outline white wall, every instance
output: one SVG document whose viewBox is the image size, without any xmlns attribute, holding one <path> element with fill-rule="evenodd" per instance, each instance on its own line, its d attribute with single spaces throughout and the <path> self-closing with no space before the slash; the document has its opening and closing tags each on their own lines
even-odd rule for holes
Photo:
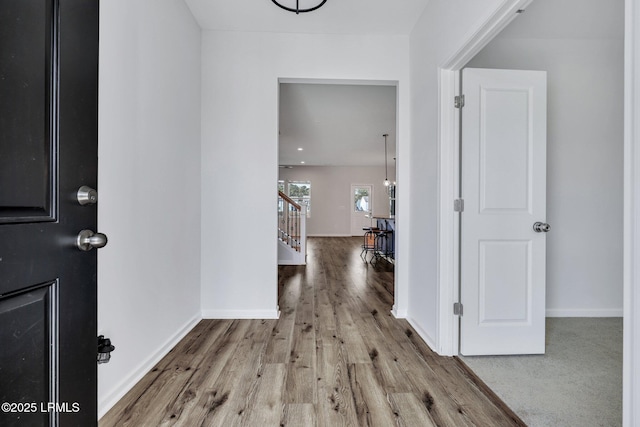
<svg viewBox="0 0 640 427">
<path fill-rule="evenodd" d="M 379 36 L 253 33 L 205 31 L 202 40 L 202 308 L 204 317 L 275 317 L 277 313 L 277 293 L 276 184 L 278 176 L 278 78 L 381 80 L 398 82 L 398 176 L 399 193 L 398 224 L 409 224 L 402 216 L 409 214 L 402 204 L 402 191 L 408 190 L 409 99 L 408 36 Z M 406 285 L 406 265 L 398 265 L 398 280 Z M 406 293 L 399 284 L 399 298 L 395 304 L 406 302 Z M 246 255 L 248 250 L 253 254 L 248 269 Z"/>
<path fill-rule="evenodd" d="M 260 264 L 257 273 L 239 272 L 235 261 L 228 270 L 224 264 L 235 256 L 215 247 L 223 238 L 236 237 L 234 230 L 220 227 L 239 212 L 244 218 L 257 218 L 265 230 L 264 241 L 271 241 L 276 218 L 265 219 L 275 202 L 270 196 L 277 176 L 276 130 L 277 76 L 364 79 L 388 79 L 400 81 L 399 195 L 405 194 L 399 212 L 402 230 L 407 229 L 399 249 L 411 260 L 398 269 L 409 293 L 401 296 L 399 314 L 405 313 L 430 344 L 438 343 L 438 296 L 436 262 L 438 98 L 438 67 L 454 54 L 486 18 L 509 0 L 431 0 L 410 38 L 411 64 L 403 38 L 378 42 L 369 37 L 215 33 L 205 34 L 203 42 L 202 156 L 202 194 L 203 230 L 208 222 L 202 250 L 202 308 L 265 308 L 270 312 L 276 295 L 265 305 L 251 300 L 249 307 L 237 303 L 237 295 L 224 293 L 224 287 L 237 287 L 265 295 L 262 283 L 275 281 L 276 248 L 264 247 L 269 262 Z M 99 328 L 112 337 L 117 348 L 111 363 L 100 367 L 100 411 L 104 412 L 126 379 L 155 354 L 161 342 L 176 332 L 197 311 L 198 297 L 189 292 L 198 281 L 198 264 L 188 266 L 197 250 L 200 192 L 196 157 L 197 123 L 198 72 L 190 69 L 199 48 L 197 32 L 180 1 L 135 1 L 112 0 L 101 3 L 100 148 L 100 197 L 99 218 L 102 231 L 109 233 L 110 245 L 100 251 Z M 628 249 L 625 339 L 625 422 L 634 426 L 633 403 L 638 401 L 638 374 L 631 368 L 638 364 L 637 319 L 631 316 L 638 303 L 633 250 Z M 627 230 L 637 242 L 637 210 L 637 175 L 633 175 L 636 133 L 630 120 L 628 128 L 627 176 L 632 185 L 627 206 Z M 249 170 L 249 178 L 241 181 L 241 188 L 249 188 L 251 178 L 260 177 L 258 206 L 234 195 L 228 205 L 220 190 L 230 175 L 239 176 Z M 158 189 L 180 199 L 176 204 L 159 206 Z M 630 54 L 628 83 L 637 83 L 634 57 Z M 637 55 L 638 34 L 628 26 L 629 38 Z M 638 14 L 637 0 L 626 0 L 630 10 Z M 169 221 L 174 222 L 166 235 L 159 231 Z M 296 45 L 282 49 L 282 41 L 293 41 Z M 170 275 L 174 286 L 168 286 L 162 274 Z M 225 298 L 223 305 L 213 302 L 218 294 Z M 171 138 L 178 140 L 182 150 L 176 150 Z M 180 281 L 170 272 L 176 264 Z M 409 92 L 412 124 L 409 130 Z M 216 226 L 225 232 L 217 237 Z M 172 60 L 157 60 L 169 54 Z M 175 263 L 167 270 L 168 259 Z M 409 211 L 408 198 L 414 199 Z M 177 304 L 165 302 L 173 297 Z"/>
<path fill-rule="evenodd" d="M 110 363 L 99 366 L 99 411 L 100 417 L 186 332 L 200 319 L 200 65 L 200 29 L 182 0 L 111 0 L 101 2 L 100 14 L 99 141 L 99 229 L 108 235 L 109 244 L 99 251 L 99 332 L 111 338 L 116 347 Z"/>
<path fill-rule="evenodd" d="M 385 175 L 385 166 L 359 166 L 341 167 L 319 166 L 304 166 L 291 169 L 280 168 L 279 179 L 286 181 L 311 181 L 311 200 L 312 212 L 306 223 L 308 236 L 351 236 L 351 217 L 353 198 L 351 191 L 351 184 L 373 184 L 373 215 L 379 217 L 389 217 L 389 197 L 383 182 Z M 393 182 L 395 174 L 395 168 L 389 168 L 389 179 Z"/>
<path fill-rule="evenodd" d="M 583 38 L 547 38 L 544 32 L 536 38 L 497 37 L 469 63 L 468 67 L 546 70 L 548 79 L 547 204 L 547 221 L 553 226 L 547 237 L 547 315 L 552 316 L 622 316 L 622 280 L 623 130 L 623 2 L 606 2 L 618 11 L 618 22 L 610 22 L 618 33 L 616 38 L 587 39 Z M 563 26 L 581 27 L 587 24 L 577 20 L 563 20 Z M 529 8 L 528 13 L 545 2 L 551 4 L 550 0 L 537 0 Z M 522 21 L 516 20 L 510 25 L 517 27 Z"/>
<path fill-rule="evenodd" d="M 409 277 L 409 300 L 407 318 L 424 340 L 436 351 L 441 351 L 439 331 L 440 300 L 437 263 L 439 254 L 437 250 L 438 204 L 438 193 L 439 89 L 439 68 L 447 62 L 479 28 L 484 22 L 509 0 L 430 0 L 411 34 L 410 46 L 411 100 L 411 174 L 410 239 L 408 243 Z"/>
</svg>

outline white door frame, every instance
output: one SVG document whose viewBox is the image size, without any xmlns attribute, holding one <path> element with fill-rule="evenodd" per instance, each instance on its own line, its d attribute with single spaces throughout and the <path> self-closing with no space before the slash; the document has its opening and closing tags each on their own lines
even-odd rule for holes
<svg viewBox="0 0 640 427">
<path fill-rule="evenodd" d="M 459 110 L 455 109 L 453 101 L 459 90 L 459 71 L 488 43 L 517 16 L 516 11 L 524 8 L 533 0 L 524 0 L 512 1 L 506 0 L 498 10 L 480 29 L 467 40 L 462 48 L 440 67 L 439 96 L 439 130 L 438 165 L 439 169 L 438 218 L 438 250 L 439 310 L 438 353 L 446 355 L 457 355 L 459 338 L 458 317 L 453 315 L 453 303 L 459 300 L 458 278 L 459 264 L 458 256 L 459 250 L 459 215 L 453 211 L 453 200 L 458 197 L 459 181 Z"/>
<path fill-rule="evenodd" d="M 444 355 L 457 355 L 459 336 L 456 317 L 452 309 L 453 303 L 459 299 L 458 280 L 458 217 L 453 211 L 453 201 L 457 196 L 459 169 L 458 165 L 459 115 L 453 104 L 453 99 L 459 89 L 459 70 L 516 17 L 516 10 L 525 8 L 532 0 L 503 1 L 501 5 L 476 33 L 472 34 L 458 51 L 440 67 L 439 82 L 438 177 L 438 265 L 438 330 L 437 351 Z M 624 163 L 624 261 L 623 408 L 623 426 L 640 425 L 640 315 L 633 315 L 640 307 L 640 0 L 625 0 L 625 42 Z"/>
</svg>

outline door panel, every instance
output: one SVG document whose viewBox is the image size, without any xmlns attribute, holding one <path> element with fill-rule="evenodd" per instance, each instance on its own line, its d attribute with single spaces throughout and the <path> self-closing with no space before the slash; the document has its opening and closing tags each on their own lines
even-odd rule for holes
<svg viewBox="0 0 640 427">
<path fill-rule="evenodd" d="M 369 184 L 361 185 L 351 184 L 351 236 L 363 236 L 365 232 L 363 228 L 374 226 L 376 225 L 372 218 L 373 212 L 373 186 Z"/>
<path fill-rule="evenodd" d="M 89 426 L 97 424 L 97 333 L 96 251 L 82 252 L 75 245 L 77 234 L 84 229 L 97 230 L 97 211 L 95 205 L 81 206 L 76 199 L 76 192 L 83 184 L 97 189 L 97 76 L 98 54 L 98 2 L 94 0 L 0 0 L 0 122 L 0 346 L 0 402 L 35 403 L 36 413 L 0 412 L 0 425 L 50 425 Z M 57 409 L 47 410 L 49 404 L 57 405 Z"/>
<path fill-rule="evenodd" d="M 544 221 L 546 216 L 546 73 L 539 71 L 464 69 L 463 74 L 463 88 L 465 103 L 462 113 L 462 189 L 465 206 L 461 222 L 461 299 L 464 309 L 461 319 L 460 352 L 465 355 L 502 354 L 539 354 L 545 352 L 545 234 L 533 231 L 535 221 Z"/>
<path fill-rule="evenodd" d="M 2 371 L 3 392 L 2 402 L 17 402 L 24 403 L 51 402 L 56 400 L 52 392 L 56 390 L 55 383 L 56 360 L 50 349 L 55 347 L 56 332 L 57 325 L 55 283 L 48 283 L 0 300 L 0 324 L 11 326 L 0 328 L 0 341 L 3 345 L 4 358 L 13 361 L 11 368 Z M 49 421 L 49 413 L 42 411 L 39 403 L 33 411 L 21 413 L 19 419 L 7 419 L 7 425 L 46 425 Z M 44 387 L 33 388 L 31 384 L 43 384 Z"/>
<path fill-rule="evenodd" d="M 480 94 L 484 116 L 482 118 L 483 133 L 480 137 L 480 214 L 501 213 L 509 214 L 515 211 L 530 212 L 531 192 L 531 166 L 532 140 L 529 136 L 530 122 L 529 105 L 530 95 L 528 90 L 504 90 L 483 87 Z M 509 109 L 501 109 L 502 105 L 510 105 Z"/>
<path fill-rule="evenodd" d="M 53 220 L 52 193 L 56 162 L 53 153 L 57 152 L 55 145 L 57 141 L 51 131 L 51 115 L 55 107 L 51 89 L 53 85 L 51 51 L 53 44 L 51 29 L 52 1 L 2 1 L 2 25 L 0 29 L 0 51 L 2 55 L 0 62 L 0 75 L 3 79 L 0 88 L 0 141 L 14 141 L 14 144 L 0 143 L 0 157 L 3 166 L 0 171 L 0 223 L 44 221 Z"/>
<path fill-rule="evenodd" d="M 531 301 L 529 297 L 532 292 L 530 257 L 531 245 L 529 241 L 493 241 L 481 240 L 479 252 L 479 324 L 485 325 L 510 322 L 515 323 L 522 322 L 531 323 Z M 505 300 L 512 303 L 504 304 Z"/>
</svg>

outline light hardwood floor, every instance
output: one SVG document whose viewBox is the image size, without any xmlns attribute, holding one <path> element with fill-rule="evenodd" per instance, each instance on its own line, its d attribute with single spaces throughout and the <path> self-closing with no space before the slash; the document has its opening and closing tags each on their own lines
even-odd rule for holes
<svg viewBox="0 0 640 427">
<path fill-rule="evenodd" d="M 375 268 L 359 259 L 361 239 L 353 238 L 311 238 L 308 243 L 308 266 L 279 267 L 279 301 L 281 313 L 279 320 L 203 320 L 116 405 L 100 420 L 100 426 L 279 426 L 524 426 L 523 422 L 455 358 L 437 356 L 421 340 L 406 321 L 394 318 L 390 313 L 393 302 L 393 268 L 382 260 Z"/>
</svg>

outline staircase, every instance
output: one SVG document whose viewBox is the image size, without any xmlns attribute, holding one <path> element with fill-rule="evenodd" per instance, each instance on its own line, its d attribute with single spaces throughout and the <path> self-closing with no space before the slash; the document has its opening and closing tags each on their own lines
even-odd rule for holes
<svg viewBox="0 0 640 427">
<path fill-rule="evenodd" d="M 297 203 L 281 191 L 278 191 L 278 265 L 306 265 L 306 206 Z"/>
</svg>

